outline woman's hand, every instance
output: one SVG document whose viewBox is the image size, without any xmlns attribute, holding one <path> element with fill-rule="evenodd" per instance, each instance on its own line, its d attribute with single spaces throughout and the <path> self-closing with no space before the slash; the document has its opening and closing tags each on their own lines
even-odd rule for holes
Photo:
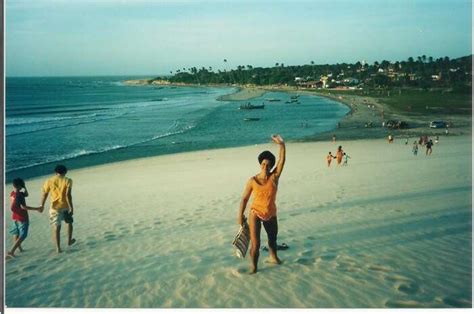
<svg viewBox="0 0 474 314">
<path fill-rule="evenodd" d="M 276 134 L 272 135 L 272 139 L 274 143 L 275 142 L 277 144 L 284 144 L 284 141 L 280 135 Z"/>
<path fill-rule="evenodd" d="M 246 219 L 247 218 L 243 215 L 239 215 L 238 219 L 238 223 L 241 227 L 243 225 Z"/>
</svg>

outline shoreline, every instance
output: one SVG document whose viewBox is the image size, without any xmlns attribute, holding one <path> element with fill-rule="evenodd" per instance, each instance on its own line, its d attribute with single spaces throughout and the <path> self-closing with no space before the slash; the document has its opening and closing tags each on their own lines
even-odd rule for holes
<svg viewBox="0 0 474 314">
<path fill-rule="evenodd" d="M 207 85 L 186 84 L 182 83 L 172 84 L 166 81 L 154 81 L 150 84 L 179 86 L 236 87 L 237 91 L 233 93 L 219 97 L 218 100 L 225 101 L 246 101 L 260 96 L 269 91 L 276 91 L 290 93 L 298 93 L 322 97 L 336 101 L 347 106 L 350 110 L 346 116 L 342 118 L 338 128 L 337 124 L 334 130 L 305 138 L 300 141 L 317 141 L 331 139 L 333 135 L 346 139 L 373 139 L 386 137 L 390 134 L 396 137 L 418 137 L 422 135 L 435 136 L 445 135 L 445 129 L 429 129 L 429 121 L 439 120 L 450 121 L 455 126 L 449 129 L 449 134 L 454 136 L 472 134 L 472 116 L 456 114 L 411 114 L 407 112 L 394 111 L 388 106 L 382 103 L 374 97 L 348 94 L 346 90 L 334 89 L 325 93 L 318 90 L 287 86 L 272 85 L 268 86 L 249 86 L 213 84 Z M 387 120 L 404 121 L 410 126 L 405 129 L 393 129 L 382 127 L 382 122 Z M 139 82 L 132 80 L 133 84 L 148 84 L 147 80 L 139 80 Z M 364 127 L 371 122 L 373 127 Z M 367 106 L 374 106 L 373 110 Z"/>
<path fill-rule="evenodd" d="M 351 110 L 338 122 L 339 128 L 336 124 L 333 130 L 304 137 L 297 140 L 293 140 L 293 142 L 308 142 L 331 141 L 333 136 L 340 140 L 385 139 L 390 133 L 396 139 L 402 139 L 411 138 L 411 140 L 416 139 L 425 134 L 431 137 L 438 136 L 445 136 L 445 129 L 431 129 L 427 126 L 428 122 L 423 127 L 419 121 L 420 119 L 418 116 L 417 126 L 409 129 L 395 130 L 382 127 L 380 112 L 385 110 L 385 120 L 391 119 L 398 120 L 408 120 L 412 118 L 398 113 L 389 112 L 388 108 L 372 97 L 366 97 L 355 95 L 344 95 L 344 91 L 337 91 L 326 94 L 311 90 L 304 90 L 290 87 L 284 88 L 280 86 L 267 86 L 263 88 L 251 86 L 234 86 L 210 85 L 209 87 L 231 87 L 236 88 L 236 91 L 229 94 L 218 97 L 217 100 L 222 101 L 241 101 L 250 100 L 261 96 L 267 92 L 276 91 L 291 93 L 296 93 L 327 98 L 338 102 L 348 107 Z M 50 164 L 45 164 L 38 167 L 26 168 L 29 169 L 38 168 L 39 170 L 32 171 L 32 175 L 29 175 L 29 170 L 17 170 L 6 173 L 6 177 L 21 176 L 27 178 L 36 178 L 43 175 L 44 171 L 47 167 L 52 167 L 55 162 Z M 455 119 L 450 119 L 455 121 L 455 128 L 450 129 L 450 136 L 472 135 L 470 126 L 463 125 Z M 114 163 L 116 160 L 110 160 L 94 165 L 80 166 L 72 169 L 79 169 L 91 167 L 104 164 Z M 369 121 L 373 121 L 373 127 L 368 128 L 364 126 Z M 133 160 L 147 157 L 147 156 L 119 160 L 117 161 Z M 183 152 L 172 152 L 159 155 L 172 155 Z M 183 86 L 208 87 L 201 85 L 186 85 L 178 85 Z M 148 80 L 140 80 L 141 83 L 135 85 L 142 85 Z M 427 121 L 429 118 L 422 117 Z M 367 107 L 374 106 L 374 109 Z M 244 145 L 234 147 L 244 147 Z M 190 152 L 200 150 L 190 150 Z M 464 116 L 464 120 L 468 119 Z"/>
</svg>

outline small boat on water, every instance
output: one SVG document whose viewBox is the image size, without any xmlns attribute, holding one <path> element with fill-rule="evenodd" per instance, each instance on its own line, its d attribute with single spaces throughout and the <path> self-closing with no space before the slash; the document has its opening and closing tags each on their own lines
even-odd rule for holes
<svg viewBox="0 0 474 314">
<path fill-rule="evenodd" d="M 246 110 L 259 109 L 264 109 L 264 105 L 253 105 L 249 103 L 242 105 L 238 108 L 242 110 L 244 109 Z"/>
<path fill-rule="evenodd" d="M 280 99 L 272 98 L 267 98 L 264 100 L 271 102 L 275 102 L 282 101 Z"/>
<path fill-rule="evenodd" d="M 259 118 L 244 118 L 244 121 L 258 121 L 261 119 Z"/>
</svg>

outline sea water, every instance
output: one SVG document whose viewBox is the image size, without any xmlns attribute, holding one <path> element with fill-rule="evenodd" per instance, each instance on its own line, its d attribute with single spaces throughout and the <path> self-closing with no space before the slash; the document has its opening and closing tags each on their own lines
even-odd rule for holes
<svg viewBox="0 0 474 314">
<path fill-rule="evenodd" d="M 279 92 L 270 92 L 249 101 L 219 101 L 218 97 L 238 91 L 236 87 L 211 87 L 129 86 L 122 82 L 133 77 L 39 77 L 33 78 L 6 78 L 5 135 L 5 167 L 7 181 L 17 176 L 27 178 L 51 173 L 57 163 L 63 163 L 71 169 L 143 157 L 197 150 L 241 146 L 269 142 L 271 134 L 280 133 L 286 141 L 300 140 L 318 133 L 330 131 L 349 110 L 346 106 L 332 100 L 310 95 L 300 95 L 297 102 L 289 103 L 291 94 Z M 265 109 L 239 110 L 239 106 L 248 102 L 257 105 L 265 104 Z M 277 99 L 281 101 L 268 101 Z"/>
</svg>

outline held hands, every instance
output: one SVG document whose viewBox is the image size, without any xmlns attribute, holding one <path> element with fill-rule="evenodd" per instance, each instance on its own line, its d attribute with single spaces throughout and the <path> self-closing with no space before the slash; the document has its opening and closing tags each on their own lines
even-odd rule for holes
<svg viewBox="0 0 474 314">
<path fill-rule="evenodd" d="M 276 134 L 273 134 L 272 137 L 273 142 L 275 142 L 275 143 L 280 145 L 284 144 L 284 140 L 283 139 L 280 135 Z"/>
<path fill-rule="evenodd" d="M 44 210 L 44 205 L 40 205 L 42 206 L 39 206 L 37 210 L 38 210 L 39 213 L 42 213 Z"/>
</svg>

